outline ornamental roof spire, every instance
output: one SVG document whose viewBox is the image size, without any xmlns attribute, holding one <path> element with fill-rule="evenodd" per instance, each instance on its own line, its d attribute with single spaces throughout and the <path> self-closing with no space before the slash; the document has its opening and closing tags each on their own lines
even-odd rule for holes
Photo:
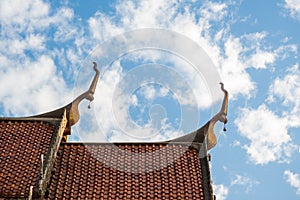
<svg viewBox="0 0 300 200">
<path fill-rule="evenodd" d="M 216 136 L 214 132 L 214 126 L 217 121 L 224 123 L 224 131 L 226 131 L 225 126 L 228 120 L 227 118 L 228 106 L 228 94 L 227 90 L 224 89 L 224 84 L 220 82 L 221 88 L 221 89 L 224 93 L 224 96 L 222 104 L 220 111 L 216 114 L 203 126 L 197 130 L 191 133 L 181 137 L 175 139 L 170 141 L 171 142 L 192 142 L 192 146 L 197 149 L 200 150 L 201 145 L 206 142 L 206 146 L 207 150 L 211 149 L 217 144 L 217 140 Z"/>
<path fill-rule="evenodd" d="M 90 102 L 94 100 L 94 95 L 99 77 L 100 73 L 100 72 L 97 67 L 97 63 L 93 61 L 94 66 L 93 67 L 95 74 L 93 79 L 90 85 L 89 89 L 80 95 L 70 103 L 67 105 L 56 110 L 46 113 L 34 116 L 28 117 L 29 118 L 60 118 L 62 117 L 64 112 L 66 111 L 66 114 L 68 122 L 67 127 L 70 127 L 78 122 L 80 115 L 78 108 L 79 103 L 83 100 L 86 99 L 90 101 Z"/>
<path fill-rule="evenodd" d="M 221 109 L 220 110 L 210 121 L 208 129 L 206 135 L 207 133 L 207 149 L 209 150 L 215 146 L 217 142 L 217 140 L 214 131 L 214 126 L 217 121 L 224 123 L 224 131 L 226 131 L 225 125 L 228 121 L 227 117 L 228 107 L 228 91 L 224 89 L 224 85 L 221 81 L 220 86 L 221 84 L 221 89 L 224 93 L 224 96 Z"/>
<path fill-rule="evenodd" d="M 69 116 L 69 125 L 71 126 L 75 124 L 79 120 L 80 116 L 78 109 L 78 106 L 80 102 L 84 99 L 86 99 L 90 101 L 90 102 L 94 100 L 94 95 L 97 84 L 99 78 L 100 72 L 97 68 L 97 63 L 95 62 L 93 62 L 94 66 L 94 70 L 96 73 L 91 84 L 89 88 L 86 92 L 83 93 L 74 100 L 73 101 L 71 104 L 71 106 Z M 90 106 L 89 107 L 90 109 Z"/>
</svg>

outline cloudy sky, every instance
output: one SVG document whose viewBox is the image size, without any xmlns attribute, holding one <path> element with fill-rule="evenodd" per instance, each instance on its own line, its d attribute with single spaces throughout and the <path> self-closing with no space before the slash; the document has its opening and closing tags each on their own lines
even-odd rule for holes
<svg viewBox="0 0 300 200">
<path fill-rule="evenodd" d="M 94 100 L 91 104 L 92 109 L 87 109 L 89 102 L 85 101 L 79 105 L 82 115 L 80 122 L 73 129 L 72 141 L 92 141 L 167 140 L 185 134 L 203 125 L 219 108 L 222 97 L 218 84 L 221 80 L 230 93 L 227 132 L 222 133 L 222 124 L 218 124 L 215 129 L 218 140 L 217 146 L 211 150 L 212 159 L 211 166 L 214 189 L 218 200 L 231 199 L 300 199 L 300 72 L 299 66 L 300 26 L 300 0 L 280 0 L 260 1 L 256 0 L 224 1 L 176 1 L 172 0 L 110 1 L 85 1 L 1 0 L 0 7 L 0 116 L 26 116 L 41 113 L 55 109 L 68 103 L 87 88 L 93 76 L 92 61 L 97 61 L 101 73 Z"/>
</svg>

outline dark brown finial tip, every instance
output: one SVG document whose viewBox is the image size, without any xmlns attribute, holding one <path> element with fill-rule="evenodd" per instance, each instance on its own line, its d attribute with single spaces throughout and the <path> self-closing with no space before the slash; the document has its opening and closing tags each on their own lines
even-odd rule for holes
<svg viewBox="0 0 300 200">
<path fill-rule="evenodd" d="M 99 74 L 100 72 L 97 67 L 97 63 L 95 62 L 93 62 L 94 66 L 93 67 L 96 73 Z"/>
</svg>

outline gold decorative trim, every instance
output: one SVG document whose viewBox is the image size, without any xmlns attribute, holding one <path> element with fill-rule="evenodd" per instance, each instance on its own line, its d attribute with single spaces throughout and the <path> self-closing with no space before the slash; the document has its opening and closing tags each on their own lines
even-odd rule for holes
<svg viewBox="0 0 300 200">
<path fill-rule="evenodd" d="M 210 121 L 209 126 L 207 132 L 205 134 L 207 138 L 207 150 L 209 150 L 214 147 L 217 143 L 217 139 L 215 134 L 214 131 L 214 126 L 217 121 L 223 122 L 225 125 L 228 121 L 227 117 L 228 107 L 228 91 L 224 89 L 224 84 L 222 83 L 220 83 L 221 87 L 221 89 L 224 93 L 224 96 L 221 109 L 220 110 Z"/>
<path fill-rule="evenodd" d="M 96 73 L 92 82 L 89 89 L 85 92 L 79 96 L 71 103 L 71 107 L 69 115 L 69 126 L 71 126 L 78 122 L 80 115 L 78 108 L 79 103 L 84 99 L 86 99 L 90 101 L 93 101 L 94 99 L 94 95 L 96 88 L 97 83 L 99 78 L 100 72 L 97 68 L 97 63 L 95 62 L 93 62 L 94 66 L 95 67 L 93 67 Z"/>
</svg>

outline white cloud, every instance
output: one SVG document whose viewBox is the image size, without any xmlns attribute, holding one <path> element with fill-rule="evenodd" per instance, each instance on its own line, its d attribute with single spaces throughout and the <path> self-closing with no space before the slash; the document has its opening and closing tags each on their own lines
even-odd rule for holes
<svg viewBox="0 0 300 200">
<path fill-rule="evenodd" d="M 145 99 L 150 100 L 154 100 L 155 98 L 164 97 L 168 95 L 169 91 L 169 89 L 165 87 L 156 87 L 152 84 L 148 84 L 141 87 L 139 92 Z M 179 91 L 180 93 L 182 92 L 180 91 Z M 175 98 L 177 97 L 172 97 Z"/>
<path fill-rule="evenodd" d="M 246 193 L 250 192 L 250 190 L 251 192 L 254 186 L 259 184 L 259 182 L 251 179 L 252 178 L 250 178 L 246 176 L 239 175 L 235 175 L 235 177 L 231 182 L 231 186 L 237 185 L 242 186 L 246 188 Z"/>
<path fill-rule="evenodd" d="M 289 184 L 296 189 L 296 194 L 299 195 L 300 195 L 300 174 L 297 174 L 292 172 L 288 170 L 285 170 L 284 173 L 284 177 Z"/>
<path fill-rule="evenodd" d="M 266 49 L 263 44 L 264 39 L 268 35 L 264 32 L 255 32 L 248 34 L 243 35 L 239 38 L 237 37 L 230 36 L 223 38 L 224 42 L 224 55 L 220 54 L 219 59 L 220 65 L 222 66 L 220 70 L 223 79 L 225 83 L 227 83 L 229 92 L 233 99 L 240 94 L 245 96 L 249 98 L 254 96 L 254 92 L 256 88 L 256 83 L 252 79 L 250 75 L 246 70 L 250 68 L 259 69 L 267 69 L 269 65 L 274 64 L 276 60 L 278 52 L 273 49 Z"/>
<path fill-rule="evenodd" d="M 1 49 L 0 52 L 3 52 L 3 54 L 14 55 L 18 55 L 23 56 L 25 50 L 36 51 L 41 51 L 45 49 L 45 36 L 40 35 L 36 34 L 30 34 L 26 36 L 22 39 L 16 38 L 7 38 L 4 40 L 0 40 Z"/>
<path fill-rule="evenodd" d="M 250 98 L 256 86 L 249 75 L 246 70 L 249 66 L 256 68 L 266 68 L 266 65 L 275 62 L 275 52 L 273 55 L 272 50 L 264 50 L 263 46 L 258 41 L 256 46 L 252 46 L 252 41 L 242 42 L 239 38 L 229 34 L 230 24 L 220 26 L 221 21 L 228 18 L 229 5 L 222 3 L 215 3 L 207 1 L 197 10 L 192 8 L 192 5 L 187 4 L 184 6 L 173 1 L 158 1 L 152 2 L 144 0 L 136 2 L 132 1 L 119 2 L 116 6 L 116 12 L 114 16 L 110 16 L 99 12 L 89 20 L 90 30 L 95 39 L 102 41 L 125 31 L 135 29 L 148 27 L 169 29 L 183 34 L 195 41 L 206 51 L 217 67 L 226 86 L 230 93 L 230 97 L 234 98 L 238 95 L 243 95 Z M 257 33 L 252 35 L 251 40 L 255 39 L 260 41 L 264 39 L 264 33 Z M 241 55 L 254 50 L 255 54 L 251 53 L 245 57 L 241 57 Z M 225 54 L 223 54 L 221 43 L 225 43 Z M 217 34 L 210 31 L 214 28 L 217 28 Z M 197 19 L 198 14 L 202 17 Z M 221 42 L 219 46 L 218 42 Z"/>
<path fill-rule="evenodd" d="M 159 27 L 166 28 L 170 22 L 173 22 L 172 18 L 176 15 L 179 4 L 178 2 L 170 0 L 161 1 L 159 0 L 150 1 L 146 0 L 141 1 L 129 1 L 123 2 L 117 5 L 116 8 L 117 13 L 122 16 L 122 23 L 124 27 L 128 27 L 131 29 L 140 28 Z"/>
<path fill-rule="evenodd" d="M 138 104 L 138 99 L 136 95 L 132 95 L 131 98 L 130 104 L 134 105 L 132 106 L 137 106 Z"/>
<path fill-rule="evenodd" d="M 246 66 L 241 59 L 240 55 L 243 50 L 243 46 L 240 40 L 241 39 L 230 37 L 225 43 L 225 55 L 223 59 L 222 57 L 221 66 L 222 64 L 221 72 L 222 78 L 227 87 L 229 92 L 233 98 L 238 94 L 241 94 L 246 96 L 249 97 L 251 96 L 251 92 L 255 89 L 255 85 L 251 79 L 250 75 L 246 72 Z M 240 84 L 235 84 L 238 83 Z"/>
<path fill-rule="evenodd" d="M 143 87 L 142 86 L 142 90 L 141 92 L 144 97 L 149 100 L 151 100 L 155 98 L 158 93 L 157 92 L 153 85 L 148 85 Z"/>
<path fill-rule="evenodd" d="M 292 71 L 293 72 L 286 75 L 282 78 L 276 78 L 271 86 L 269 90 L 271 94 L 277 96 L 281 99 L 283 100 L 283 104 L 287 106 L 292 104 L 293 108 L 298 110 L 300 105 L 299 99 L 300 97 L 300 73 L 297 69 Z"/>
<path fill-rule="evenodd" d="M 45 43 L 52 40 L 63 42 L 69 39 L 82 38 L 78 36 L 82 33 L 79 29 L 79 25 L 72 21 L 74 18 L 74 11 L 68 7 L 52 8 L 49 3 L 39 0 L 13 1 L 4 0 L 0 2 L 0 20 L 2 28 L 1 37 L 1 42 L 3 47 L 8 50 L 5 54 L 20 52 L 25 49 L 34 51 L 44 49 Z"/>
<path fill-rule="evenodd" d="M 222 20 L 227 13 L 227 9 L 226 11 L 227 5 L 224 3 L 218 3 L 209 1 L 201 8 L 200 12 L 201 16 L 205 17 L 207 20 L 212 21 L 210 20 L 217 21 Z"/>
<path fill-rule="evenodd" d="M 257 109 L 247 109 L 249 108 L 242 109 L 240 114 L 235 122 L 241 135 L 245 137 L 250 141 L 250 145 L 245 145 L 244 147 L 249 155 L 251 160 L 256 164 L 265 164 L 276 161 L 283 162 L 288 162 L 290 158 L 292 153 L 296 147 L 292 143 L 291 138 L 288 133 L 288 122 L 286 118 L 282 118 L 278 116 L 264 105 L 260 105 Z"/>
<path fill-rule="evenodd" d="M 281 78 L 277 77 L 272 84 L 269 89 L 269 93 L 270 93 L 268 98 L 270 101 L 270 103 L 281 101 L 279 102 L 288 109 L 283 113 L 286 117 L 288 120 L 288 126 L 291 127 L 300 127 L 300 100 L 299 102 L 300 96 L 300 72 L 297 65 L 296 66 L 290 69 L 288 74 Z"/>
<path fill-rule="evenodd" d="M 234 140 L 232 146 L 235 147 L 241 146 L 241 145 L 240 141 L 235 140 L 235 142 Z"/>
<path fill-rule="evenodd" d="M 23 1 L 21 0 L 17 0 L 13 2 L 8 0 L 4 0 L 0 2 L 0 19 L 1 25 L 5 27 L 5 31 L 14 36 L 19 33 L 32 33 L 43 30 L 48 29 L 50 25 L 56 25 L 55 36 L 60 35 L 61 37 L 65 37 L 71 33 L 69 32 L 76 32 L 75 30 L 69 29 L 70 25 L 70 20 L 74 18 L 74 13 L 72 9 L 65 7 L 61 7 L 56 10 L 52 8 L 49 3 L 42 0 L 27 0 Z M 62 36 L 62 32 L 66 33 Z M 57 26 L 61 24 L 63 26 Z"/>
<path fill-rule="evenodd" d="M 32 20 L 39 19 L 48 15 L 49 13 L 49 5 L 40 0 L 17 0 L 13 2 L 8 0 L 2 0 L 0 4 L 0 19 L 3 24 L 24 24 L 28 22 L 28 20 Z"/>
<path fill-rule="evenodd" d="M 255 54 L 251 56 L 250 63 L 253 67 L 259 69 L 263 69 L 267 68 L 266 64 L 274 63 L 276 55 L 276 54 L 273 53 L 260 50 L 258 50 Z"/>
<path fill-rule="evenodd" d="M 114 20 L 110 18 L 104 14 L 99 12 L 98 11 L 95 15 L 88 20 L 89 28 L 92 34 L 92 37 L 100 41 L 108 40 L 111 37 L 120 34 L 126 30 L 120 27 L 119 27 L 111 20 Z"/>
<path fill-rule="evenodd" d="M 72 40 L 76 40 L 76 38 L 80 39 L 80 32 L 79 27 L 75 26 L 72 21 L 74 17 L 74 12 L 72 9 L 68 8 L 59 8 L 54 14 L 54 15 L 49 18 L 49 23 L 53 24 L 57 27 L 56 28 L 54 36 L 54 41 L 59 42 L 63 42 L 72 39 Z"/>
<path fill-rule="evenodd" d="M 39 60 L 31 62 L 27 60 L 26 62 L 22 64 L 18 62 L 14 63 L 10 62 L 11 64 L 16 66 L 14 68 L 6 69 L 0 75 L 1 84 L 0 85 L 0 92 L 1 102 L 4 107 L 5 115 L 12 115 L 25 116 L 31 114 L 36 114 L 40 112 L 45 112 L 63 105 L 69 99 L 70 101 L 71 94 L 68 90 L 63 78 L 56 70 L 53 60 L 47 56 L 42 56 L 37 59 Z"/>
<path fill-rule="evenodd" d="M 227 196 L 229 192 L 229 188 L 222 184 L 213 184 L 214 194 L 215 192 L 216 198 L 218 200 L 226 200 Z"/>
<path fill-rule="evenodd" d="M 68 87 L 64 78 L 68 78 L 73 77 L 74 69 L 68 70 L 68 63 L 76 64 L 80 62 L 81 48 L 75 48 L 72 46 L 67 50 L 73 52 L 73 54 L 65 54 L 64 46 L 59 47 L 55 47 L 50 43 L 55 41 L 58 46 L 69 39 L 79 37 L 81 33 L 77 25 L 73 22 L 74 16 L 73 10 L 68 8 L 52 8 L 49 3 L 41 0 L 9 1 L 4 0 L 0 2 L 0 21 L 1 25 L 0 42 L 0 68 L 1 106 L 4 109 L 5 115 L 29 115 L 49 111 L 65 104 L 71 101 L 71 91 Z M 57 68 L 57 63 L 67 66 L 66 68 Z"/>
<path fill-rule="evenodd" d="M 288 10 L 290 15 L 294 18 L 296 18 L 296 19 L 300 20 L 300 1 L 298 0 L 285 0 L 284 8 Z"/>
<path fill-rule="evenodd" d="M 293 57 L 293 55 L 297 55 L 298 49 L 297 45 L 295 44 L 289 44 L 287 42 L 289 41 L 283 41 L 283 43 L 287 43 L 287 44 L 285 44 L 281 46 L 275 51 L 277 55 L 278 59 L 282 60 L 287 59 Z"/>
</svg>

